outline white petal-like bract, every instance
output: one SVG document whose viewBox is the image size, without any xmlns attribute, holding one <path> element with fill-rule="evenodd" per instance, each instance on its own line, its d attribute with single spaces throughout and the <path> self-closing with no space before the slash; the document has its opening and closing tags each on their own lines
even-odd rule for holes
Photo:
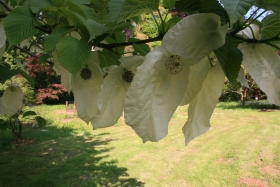
<svg viewBox="0 0 280 187">
<path fill-rule="evenodd" d="M 21 110 L 23 102 L 23 93 L 21 89 L 18 84 L 10 84 L 5 90 L 2 96 L 2 106 L 3 106 L 5 110 L 4 109 L 4 114 L 9 117 L 13 116 L 15 114 L 20 110 Z"/>
<path fill-rule="evenodd" d="M 100 68 L 95 61 L 92 61 L 92 59 L 97 59 L 93 56 L 97 55 L 97 52 L 91 52 L 88 59 L 86 63 L 87 67 L 91 72 L 91 78 L 88 80 L 83 79 L 81 76 L 81 70 L 72 81 L 72 88 L 74 95 L 77 112 L 79 117 L 87 123 L 89 123 L 92 119 L 94 117 L 99 113 L 99 110 L 97 104 L 97 96 L 101 89 L 102 79 L 103 81 L 103 76 L 102 72 Z"/>
<path fill-rule="evenodd" d="M 187 17 L 183 19 L 170 29 L 164 36 L 162 41 L 162 45 L 166 55 L 168 56 L 168 53 L 172 55 L 177 55 L 181 56 L 184 60 L 194 60 L 190 63 L 195 63 L 201 60 L 211 52 L 216 49 L 224 45 L 225 41 L 225 36 L 228 30 L 228 25 L 221 26 L 220 18 L 218 15 L 211 13 L 206 13 L 202 14 L 194 14 Z"/>
<path fill-rule="evenodd" d="M 137 68 L 137 72 L 132 83 L 128 90 L 125 102 L 125 106 L 124 115 L 126 124 L 132 127 L 135 132 L 142 138 L 143 142 L 150 141 L 158 141 L 167 135 L 168 131 L 168 123 L 181 101 L 187 86 L 189 70 L 189 66 L 185 66 L 179 74 L 174 75 L 167 72 L 165 66 L 166 57 L 162 50 L 162 46 L 158 46 L 146 56 L 146 58 L 143 64 Z"/>
<path fill-rule="evenodd" d="M 98 96 L 98 105 L 100 110 L 100 114 L 94 118 L 91 122 L 95 130 L 97 128 L 102 128 L 114 125 L 120 117 L 124 109 L 124 101 L 128 88 L 131 84 L 130 82 L 126 82 L 123 78 L 125 71 L 131 71 L 131 73 L 135 73 L 137 67 L 143 63 L 145 57 L 139 56 L 127 56 L 129 57 L 124 57 L 120 59 L 121 65 L 111 70 L 108 75 L 104 80 L 102 85 L 102 89 Z"/>
<path fill-rule="evenodd" d="M 100 114 L 95 117 L 91 122 L 91 125 L 92 123 L 94 129 L 108 127 L 113 125 L 117 122 L 121 115 L 123 111 L 124 105 L 124 100 L 129 84 L 123 80 L 122 81 L 122 77 L 123 71 L 124 73 L 123 67 L 117 67 L 110 71 L 110 72 L 104 80 L 103 84 L 102 85 L 102 89 L 98 96 L 98 106 L 100 110 Z"/>
<path fill-rule="evenodd" d="M 210 63 L 207 57 L 206 57 L 199 62 L 195 64 L 190 67 L 189 80 L 186 90 L 186 91 L 180 105 L 186 105 L 190 103 L 196 96 L 202 87 L 202 85 L 208 73 L 210 67 Z"/>
<path fill-rule="evenodd" d="M 250 88 L 248 84 L 248 82 L 245 76 L 243 68 L 240 68 L 239 75 L 238 73 L 237 81 L 238 81 L 243 85 L 248 88 Z"/>
<path fill-rule="evenodd" d="M 266 44 L 249 44 L 243 43 L 238 46 L 238 48 L 242 51 L 243 55 L 243 59 L 242 63 L 247 71 L 249 73 L 256 83 L 260 88 L 267 96 L 267 100 L 271 103 L 273 104 L 280 105 L 280 80 L 272 69 L 273 65 L 271 65 L 272 61 L 269 57 L 269 59 L 264 58 L 264 57 L 267 52 L 267 48 Z"/>
<path fill-rule="evenodd" d="M 188 113 L 188 120 L 184 126 L 182 130 L 185 136 L 185 143 L 188 144 L 191 140 L 200 135 L 206 132 L 210 127 L 210 118 L 212 114 L 220 96 L 222 92 L 225 76 L 222 69 L 221 69 L 220 65 L 216 65 L 211 67 L 201 89 L 197 95 L 195 99 L 192 100 L 189 106 Z"/>
</svg>

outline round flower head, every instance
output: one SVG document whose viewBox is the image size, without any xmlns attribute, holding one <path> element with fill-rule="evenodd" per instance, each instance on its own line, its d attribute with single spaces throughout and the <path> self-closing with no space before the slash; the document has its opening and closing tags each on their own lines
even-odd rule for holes
<svg viewBox="0 0 280 187">
<path fill-rule="evenodd" d="M 129 86 L 134 78 L 134 75 L 138 66 L 142 64 L 145 58 L 141 56 L 130 56 L 128 57 L 124 57 L 120 59 L 121 65 L 110 70 L 109 74 L 107 75 L 102 84 L 102 89 L 98 96 L 98 106 L 100 110 L 100 114 L 94 118 L 91 122 L 95 130 L 97 128 L 102 128 L 114 125 L 120 117 L 124 109 L 124 100 Z"/>
<path fill-rule="evenodd" d="M 101 84 L 103 79 L 103 75 L 101 70 L 97 63 L 98 63 L 96 60 L 97 52 L 91 52 L 84 68 L 77 74 L 75 78 L 72 78 L 72 88 L 74 95 L 77 112 L 79 117 L 87 123 L 89 123 L 99 112 L 99 110 L 97 106 L 97 96 L 101 89 Z"/>
<path fill-rule="evenodd" d="M 252 44 L 242 43 L 237 47 L 242 51 L 243 55 L 243 59 L 242 63 L 247 71 L 251 76 L 260 88 L 267 96 L 268 101 L 273 104 L 280 105 L 280 57 L 276 54 L 277 50 L 272 47 L 265 44 Z M 249 26 L 253 29 L 247 28 L 242 31 L 242 37 L 252 39 L 254 37 L 260 40 L 261 36 L 259 33 L 259 27 L 253 24 Z"/>
<path fill-rule="evenodd" d="M 220 18 L 217 14 L 208 13 L 206 14 L 198 14 L 189 16 L 183 19 L 167 32 L 163 38 L 161 46 L 157 47 L 147 55 L 143 64 L 139 67 L 132 83 L 127 93 L 125 101 L 125 109 L 124 111 L 126 123 L 133 128 L 138 135 L 145 141 L 157 141 L 167 135 L 168 129 L 168 124 L 173 114 L 178 106 L 181 102 L 187 87 L 189 78 L 190 66 L 195 64 L 202 60 L 207 55 L 214 50 L 220 47 L 224 44 L 227 30 L 227 25 L 221 27 Z"/>
<path fill-rule="evenodd" d="M 23 102 L 23 93 L 21 89 L 18 84 L 10 84 L 5 90 L 2 97 L 2 111 L 4 108 L 4 114 L 9 117 L 13 116 L 15 114 L 20 110 L 21 110 Z"/>
</svg>

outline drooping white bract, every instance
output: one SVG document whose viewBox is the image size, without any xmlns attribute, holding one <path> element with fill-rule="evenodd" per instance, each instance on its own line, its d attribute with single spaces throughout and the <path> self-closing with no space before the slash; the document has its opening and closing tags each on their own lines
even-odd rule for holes
<svg viewBox="0 0 280 187">
<path fill-rule="evenodd" d="M 210 118 L 212 114 L 220 96 L 221 95 L 225 77 L 224 73 L 219 64 L 217 64 L 209 69 L 207 76 L 204 81 L 202 87 L 194 99 L 190 103 L 188 111 L 188 120 L 185 124 L 182 130 L 185 136 L 185 143 L 188 144 L 191 140 L 200 135 L 206 132 L 210 127 Z"/>
<path fill-rule="evenodd" d="M 21 89 L 17 83 L 15 83 L 8 85 L 8 86 L 5 90 L 2 96 L 2 105 L 4 109 L 4 114 L 9 117 L 13 116 L 15 114 L 22 108 L 23 100 L 23 93 Z"/>
<path fill-rule="evenodd" d="M 111 67 L 108 74 L 104 80 L 102 85 L 102 89 L 98 96 L 98 105 L 100 110 L 100 114 L 94 118 L 91 122 L 94 129 L 98 128 L 102 128 L 114 125 L 120 117 L 124 109 L 124 101 L 128 88 L 130 85 L 134 75 L 137 67 L 143 63 L 145 57 L 139 56 L 131 56 L 127 57 L 120 58 L 121 65 L 117 67 Z"/>
<path fill-rule="evenodd" d="M 97 96 L 101 89 L 102 79 L 103 81 L 103 75 L 101 70 L 97 63 L 100 63 L 96 61 L 97 52 L 91 52 L 84 68 L 78 73 L 77 74 L 75 78 L 72 78 L 72 88 L 74 95 L 76 107 L 78 115 L 81 119 L 87 123 L 89 123 L 92 119 L 94 117 L 99 113 L 99 110 L 97 104 Z"/>
<path fill-rule="evenodd" d="M 71 80 L 72 82 L 72 74 L 61 65 L 58 59 L 56 50 L 54 50 L 53 53 L 54 69 L 57 73 L 61 75 L 61 84 L 65 87 L 68 92 L 69 93 L 72 89 Z"/>
<path fill-rule="evenodd" d="M 202 85 L 208 73 L 210 67 L 210 63 L 207 56 L 199 62 L 195 64 L 190 67 L 189 80 L 186 90 L 186 91 L 180 105 L 186 105 L 190 103 L 196 96 L 202 87 Z"/>
<path fill-rule="evenodd" d="M 246 78 L 244 73 L 244 69 L 242 68 L 241 67 L 238 75 L 237 80 L 238 81 L 244 86 L 248 88 L 249 88 L 248 82 Z"/>
<path fill-rule="evenodd" d="M 167 135 L 168 129 L 168 124 L 174 112 L 182 100 L 188 84 L 190 66 L 200 62 L 206 56 L 214 50 L 222 46 L 225 42 L 225 37 L 228 25 L 221 26 L 220 19 L 218 15 L 210 13 L 205 14 L 197 14 L 186 17 L 179 22 L 164 35 L 161 46 L 157 47 L 147 55 L 143 64 L 138 68 L 134 79 L 128 91 L 125 101 L 125 107 L 124 114 L 126 123 L 133 128 L 136 133 L 141 137 L 144 142 L 149 141 L 157 141 Z"/>
<path fill-rule="evenodd" d="M 243 55 L 243 59 L 242 63 L 247 71 L 251 76 L 260 88 L 267 96 L 268 101 L 273 104 L 280 105 L 280 80 L 279 75 L 280 69 L 280 58 L 277 54 L 275 49 L 265 44 L 254 44 L 242 43 L 237 47 L 242 51 Z M 243 37 L 248 38 L 253 38 L 253 33 L 252 35 L 251 29 L 247 28 L 242 31 Z M 250 25 L 253 31 L 256 38 L 261 38 L 258 26 L 254 25 Z"/>
<path fill-rule="evenodd" d="M 6 41 L 6 36 L 3 24 L 3 19 L 0 19 L 0 48 L 1 48 L 5 45 Z"/>
</svg>

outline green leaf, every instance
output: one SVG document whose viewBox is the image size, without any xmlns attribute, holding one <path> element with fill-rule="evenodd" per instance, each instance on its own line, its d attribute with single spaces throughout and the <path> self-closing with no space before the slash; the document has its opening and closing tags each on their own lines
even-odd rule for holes
<svg viewBox="0 0 280 187">
<path fill-rule="evenodd" d="M 163 7 L 166 9 L 171 9 L 175 7 L 175 2 L 177 1 L 173 0 L 163 0 L 162 3 Z"/>
<path fill-rule="evenodd" d="M 40 63 L 44 63 L 49 57 L 50 59 L 50 55 L 48 54 L 43 54 L 42 56 L 41 54 L 39 61 Z"/>
<path fill-rule="evenodd" d="M 60 8 L 60 10 L 66 17 L 74 22 L 78 26 L 81 31 L 83 36 L 87 36 L 88 35 L 88 31 L 86 27 L 86 19 L 85 19 L 81 16 L 72 11 L 67 8 Z"/>
<path fill-rule="evenodd" d="M 121 43 L 125 42 L 125 37 L 123 32 L 119 31 L 117 32 L 113 32 L 115 33 L 111 36 L 113 37 L 108 37 L 104 40 L 109 44 Z M 113 51 L 121 56 L 123 53 L 124 55 L 124 49 L 125 47 L 123 46 L 121 47 L 113 48 Z"/>
<path fill-rule="evenodd" d="M 145 55 L 150 52 L 150 48 L 149 45 L 145 44 L 133 44 L 134 52 L 135 52 L 143 56 L 147 56 Z M 131 38 L 130 37 L 129 42 L 133 42 L 138 41 L 140 40 L 135 38 Z"/>
<path fill-rule="evenodd" d="M 72 2 L 73 1 L 68 0 L 67 3 L 69 6 L 68 8 L 74 12 L 80 15 L 84 18 L 86 19 L 87 17 L 86 18 L 86 13 L 84 11 L 79 5 Z"/>
<path fill-rule="evenodd" d="M 0 63 L 0 72 L 1 72 L 0 76 L 0 80 L 3 82 L 4 82 L 9 79 L 10 79 L 14 76 L 16 75 L 20 75 L 24 77 L 29 82 L 31 86 L 34 86 L 34 79 L 30 76 L 24 71 L 19 68 L 14 69 L 10 69 L 10 66 L 5 63 Z"/>
<path fill-rule="evenodd" d="M 54 4 L 56 7 L 65 7 L 65 0 L 51 0 Z"/>
<path fill-rule="evenodd" d="M 214 13 L 220 16 L 222 25 L 223 25 L 229 22 L 229 19 L 228 14 L 219 2 L 218 0 L 200 0 L 201 8 L 200 6 L 199 12 L 204 13 Z"/>
<path fill-rule="evenodd" d="M 199 10 L 201 6 L 200 7 L 200 3 L 199 0 L 187 0 L 189 1 L 182 0 L 178 0 L 180 1 L 176 1 L 175 6 L 176 10 L 179 12 L 190 12 Z"/>
<path fill-rule="evenodd" d="M 175 25 L 182 19 L 176 16 L 174 17 L 173 17 L 166 22 L 164 23 L 164 27 L 165 31 L 162 31 L 162 23 L 159 27 L 160 29 L 160 33 L 165 33 L 166 32 Z"/>
<path fill-rule="evenodd" d="M 261 21 L 262 25 L 261 30 L 262 31 L 263 39 L 267 39 L 272 38 L 280 34 L 280 23 L 277 15 L 273 14 L 267 16 Z"/>
<path fill-rule="evenodd" d="M 32 2 L 31 0 L 30 7 L 31 11 L 34 13 L 38 13 L 40 9 L 41 10 L 43 8 L 49 7 L 50 5 L 50 7 L 54 6 L 54 5 L 51 0 L 43 0 L 37 1 L 39 0 L 33 0 Z"/>
<path fill-rule="evenodd" d="M 107 32 L 107 27 L 93 20 L 89 19 L 85 22 L 87 23 L 86 26 L 90 35 L 90 39 L 89 39 L 90 41 L 103 34 Z"/>
<path fill-rule="evenodd" d="M 111 21 L 115 24 L 117 24 L 117 23 L 138 15 L 152 11 L 157 9 L 159 5 L 159 1 L 157 0 L 111 0 L 109 3 L 109 13 Z"/>
<path fill-rule="evenodd" d="M 38 115 L 37 114 L 37 113 L 33 111 L 27 111 L 25 112 L 24 112 L 22 117 L 24 118 L 28 116 Z"/>
<path fill-rule="evenodd" d="M 37 123 L 39 127 L 40 128 L 45 127 L 47 122 L 46 121 L 45 119 L 39 116 L 37 116 L 36 115 L 35 120 Z"/>
<path fill-rule="evenodd" d="M 240 44 L 244 42 L 240 40 L 232 37 L 226 36 L 226 43 L 232 46 L 238 47 L 239 43 Z"/>
<path fill-rule="evenodd" d="M 11 13 L 5 18 L 4 22 L 4 26 L 5 30 L 9 43 L 10 46 L 19 43 L 25 39 L 35 35 L 38 31 L 34 28 L 36 19 L 33 16 L 31 12 L 28 7 L 20 7 L 11 11 Z"/>
<path fill-rule="evenodd" d="M 221 0 L 221 2 L 224 6 L 227 11 L 228 15 L 229 13 L 230 19 L 232 24 L 236 21 L 244 16 L 254 4 L 257 1 L 255 0 Z"/>
<path fill-rule="evenodd" d="M 59 42 L 56 46 L 57 50 L 58 59 L 61 65 L 71 73 L 75 76 L 81 69 L 85 63 L 90 53 L 91 49 L 91 45 L 87 43 L 87 39 L 83 39 L 79 40 L 70 36 L 64 36 Z"/>
<path fill-rule="evenodd" d="M 268 43 L 272 43 L 271 44 L 276 46 L 273 46 L 279 50 L 280 50 L 280 41 L 279 40 L 277 41 L 272 41 Z"/>
<path fill-rule="evenodd" d="M 129 21 L 125 21 L 127 22 L 121 22 L 117 25 L 111 24 L 113 23 L 106 24 L 106 26 L 107 26 L 109 30 L 116 31 L 123 31 L 128 28 L 131 28 L 131 22 Z"/>
<path fill-rule="evenodd" d="M 214 13 L 220 16 L 221 17 L 221 21 L 223 25 L 227 23 L 228 21 L 228 16 L 221 4 L 216 0 L 192 0 L 188 1 L 182 0 L 178 0 L 180 1 L 176 1 L 175 7 L 178 12 L 197 12 L 197 11 L 201 13 Z"/>
<path fill-rule="evenodd" d="M 87 19 L 98 20 L 98 21 L 103 20 L 103 17 L 102 17 L 94 11 L 93 12 L 93 8 L 90 8 L 86 6 L 82 5 L 79 6 L 82 8 L 86 15 Z"/>
<path fill-rule="evenodd" d="M 103 51 L 98 51 L 98 56 L 100 64 L 100 68 L 112 66 L 110 65 L 118 65 L 116 66 L 120 65 L 119 56 L 115 53 L 109 50 L 105 49 L 101 50 Z"/>
<path fill-rule="evenodd" d="M 133 44 L 134 51 L 139 54 L 143 56 L 145 56 L 150 52 L 150 48 L 147 44 L 143 44 L 137 45 L 139 44 Z"/>
<path fill-rule="evenodd" d="M 240 70 L 242 60 L 243 56 L 242 52 L 236 47 L 230 45 L 226 43 L 225 45 L 220 48 L 216 50 L 214 50 L 214 52 L 225 74 L 229 81 L 235 83 Z"/>
<path fill-rule="evenodd" d="M 98 13 L 104 20 L 108 20 L 109 19 L 108 14 L 108 1 L 106 0 L 91 0 L 93 9 L 94 9 L 94 11 Z"/>
<path fill-rule="evenodd" d="M 266 11 L 267 10 L 271 10 L 278 15 L 279 21 L 280 19 L 280 3 L 279 5 L 273 4 L 268 4 L 266 5 L 265 6 Z"/>
<path fill-rule="evenodd" d="M 73 2 L 79 4 L 90 4 L 91 2 L 91 0 L 70 0 Z"/>
<path fill-rule="evenodd" d="M 259 0 L 257 1 L 256 2 L 256 6 L 260 8 L 262 8 L 266 10 L 271 10 L 278 15 L 280 21 L 280 1 L 278 0 Z"/>
<path fill-rule="evenodd" d="M 44 51 L 50 51 L 54 49 L 56 44 L 58 43 L 62 36 L 69 32 L 70 30 L 74 28 L 75 27 L 71 27 L 69 26 L 67 27 L 61 27 L 55 30 L 49 35 L 45 37 L 45 41 L 43 47 L 44 45 Z"/>
</svg>

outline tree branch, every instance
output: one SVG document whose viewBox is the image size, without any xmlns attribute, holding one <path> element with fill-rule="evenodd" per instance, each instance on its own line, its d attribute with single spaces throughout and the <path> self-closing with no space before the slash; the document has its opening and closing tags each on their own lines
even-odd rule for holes
<svg viewBox="0 0 280 187">
<path fill-rule="evenodd" d="M 131 45 L 136 44 L 143 44 L 156 41 L 161 41 L 163 37 L 159 36 L 158 37 L 146 39 L 147 40 L 142 40 L 130 42 L 118 43 L 112 44 L 108 44 L 100 43 L 95 46 L 98 47 L 107 49 L 110 49 L 118 47 L 122 47 Z"/>
<path fill-rule="evenodd" d="M 6 5 L 5 2 L 4 2 L 1 0 L 0 0 L 0 4 L 10 12 L 11 12 L 11 8 Z"/>
<path fill-rule="evenodd" d="M 23 52 L 35 58 L 40 59 L 40 57 L 36 55 L 35 55 L 32 53 L 18 46 L 14 45 L 15 48 L 18 49 Z M 55 64 L 51 61 L 46 60 L 45 62 L 49 63 L 51 65 Z"/>
<path fill-rule="evenodd" d="M 278 49 L 280 48 L 270 43 L 268 42 L 280 40 L 280 38 L 278 36 L 279 34 L 272 38 L 267 39 L 263 40 L 251 39 L 246 39 L 242 37 L 232 33 L 228 33 L 227 35 L 234 38 L 238 39 L 247 43 L 264 43 L 268 45 L 269 45 L 273 46 L 272 45 L 276 48 Z"/>
</svg>

